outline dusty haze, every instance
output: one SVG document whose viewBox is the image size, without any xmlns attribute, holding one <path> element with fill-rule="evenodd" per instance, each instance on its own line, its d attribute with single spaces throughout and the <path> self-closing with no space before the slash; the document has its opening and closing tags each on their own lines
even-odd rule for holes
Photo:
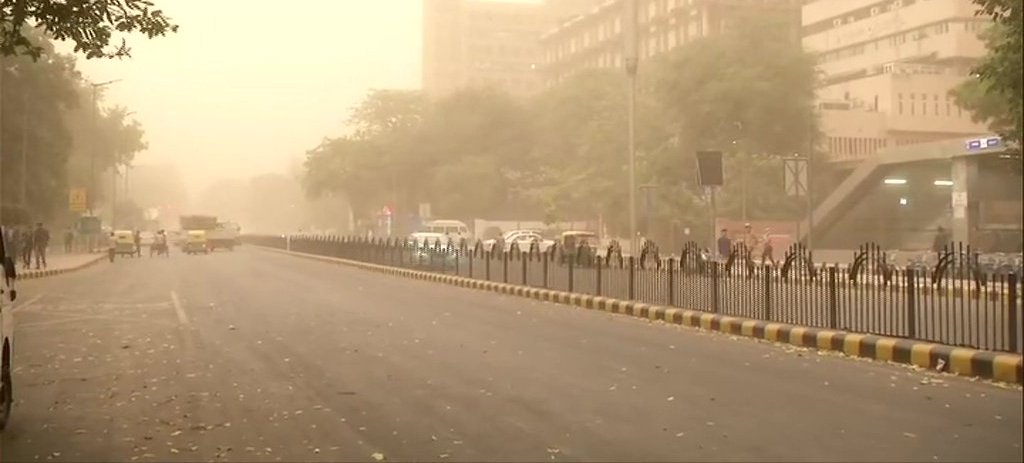
<svg viewBox="0 0 1024 463">
<path fill-rule="evenodd" d="M 177 164 L 193 197 L 222 177 L 247 177 L 264 172 L 287 172 L 290 159 L 298 158 L 324 136 L 341 132 L 348 110 L 371 88 L 419 88 L 421 79 L 421 0 L 303 0 L 284 3 L 247 0 L 172 0 L 158 3 L 181 27 L 177 34 L 152 40 L 134 36 L 129 39 L 134 57 L 128 60 L 79 60 L 79 69 L 91 81 L 124 80 L 108 88 L 106 103 L 128 105 L 145 127 L 150 150 L 138 155 L 137 164 Z M 286 4 L 288 8 L 269 8 Z"/>
</svg>

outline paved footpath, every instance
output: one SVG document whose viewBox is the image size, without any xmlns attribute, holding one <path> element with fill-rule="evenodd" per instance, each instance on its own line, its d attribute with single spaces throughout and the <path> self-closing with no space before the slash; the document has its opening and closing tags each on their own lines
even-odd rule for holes
<svg viewBox="0 0 1024 463">
<path fill-rule="evenodd" d="M 10 425 L 2 436 L 2 461 L 727 461 L 1022 461 L 1022 390 L 876 362 L 862 361 L 605 313 L 367 272 L 246 247 L 231 253 L 105 261 L 69 274 L 24 282 L 16 310 L 15 405 Z"/>
</svg>

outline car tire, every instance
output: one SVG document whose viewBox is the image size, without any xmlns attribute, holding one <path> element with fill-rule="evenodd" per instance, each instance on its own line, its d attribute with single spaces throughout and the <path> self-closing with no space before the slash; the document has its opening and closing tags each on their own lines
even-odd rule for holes
<svg viewBox="0 0 1024 463">
<path fill-rule="evenodd" d="M 2 365 L 0 365 L 0 430 L 3 430 L 8 422 L 13 404 L 13 385 L 10 366 L 11 354 L 9 345 L 4 344 L 2 356 Z"/>
</svg>

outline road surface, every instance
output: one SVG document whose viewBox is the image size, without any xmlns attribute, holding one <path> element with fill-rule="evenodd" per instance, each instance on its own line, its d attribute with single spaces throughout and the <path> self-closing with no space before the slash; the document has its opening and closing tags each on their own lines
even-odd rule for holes
<svg viewBox="0 0 1024 463">
<path fill-rule="evenodd" d="M 528 461 L 701 461 L 726 460 L 1021 461 L 1022 398 L 1020 389 L 796 349 L 614 315 L 371 273 L 246 247 L 232 253 L 119 260 L 69 274 L 21 283 L 17 319 L 15 390 L 17 402 L 0 450 L 2 461 L 335 461 L 339 460 Z"/>
</svg>

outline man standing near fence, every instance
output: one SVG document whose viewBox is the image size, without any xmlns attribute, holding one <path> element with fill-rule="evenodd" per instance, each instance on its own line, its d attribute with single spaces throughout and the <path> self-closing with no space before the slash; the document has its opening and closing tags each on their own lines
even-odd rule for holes
<svg viewBox="0 0 1024 463">
<path fill-rule="evenodd" d="M 21 255 L 23 266 L 27 269 L 31 268 L 32 258 L 32 254 L 34 247 L 34 235 L 30 226 L 27 226 L 21 230 L 21 238 L 20 242 L 21 246 Z"/>
<path fill-rule="evenodd" d="M 728 230 L 724 228 L 720 232 L 720 236 L 717 241 L 718 253 L 718 257 L 723 260 L 729 257 L 731 246 L 731 241 L 728 236 Z"/>
</svg>

